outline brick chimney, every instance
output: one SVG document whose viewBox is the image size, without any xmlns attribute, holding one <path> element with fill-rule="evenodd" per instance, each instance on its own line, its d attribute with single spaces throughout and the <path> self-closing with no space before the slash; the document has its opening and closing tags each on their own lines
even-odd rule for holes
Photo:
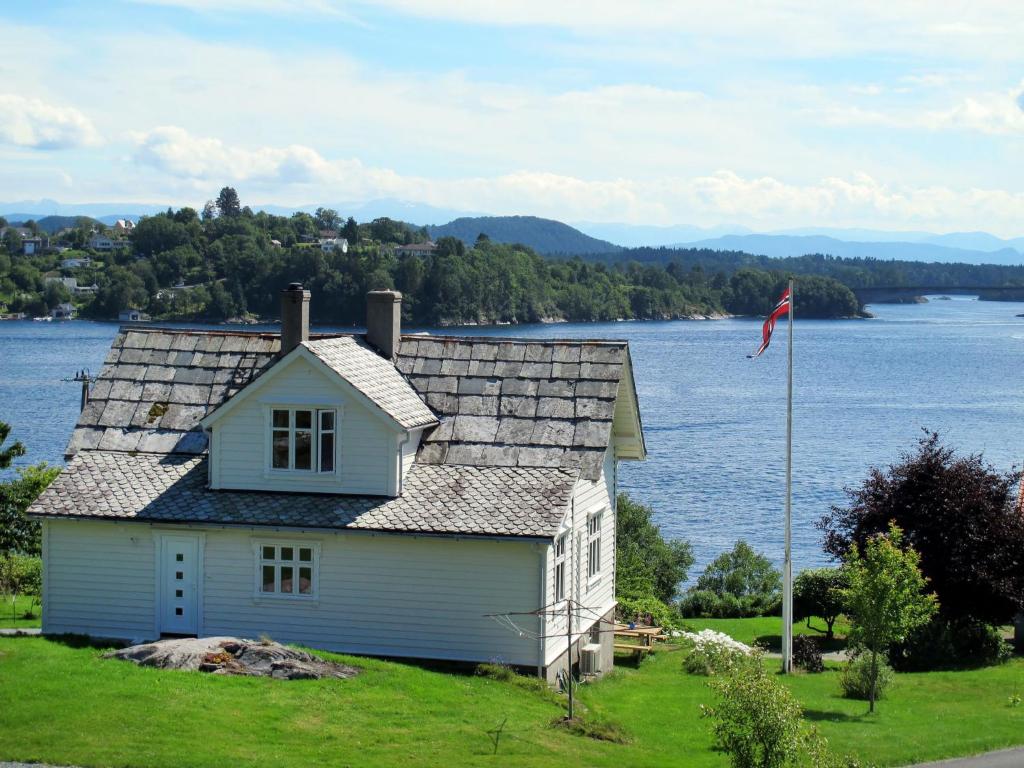
<svg viewBox="0 0 1024 768">
<path fill-rule="evenodd" d="M 366 340 L 372 346 L 386 359 L 393 360 L 397 352 L 400 341 L 401 329 L 401 307 L 402 295 L 399 291 L 379 290 L 367 293 L 367 327 Z"/>
<path fill-rule="evenodd" d="M 309 307 L 311 294 L 309 290 L 304 289 L 300 282 L 290 283 L 281 293 L 281 344 L 280 355 L 284 356 L 301 343 L 309 339 Z"/>
</svg>

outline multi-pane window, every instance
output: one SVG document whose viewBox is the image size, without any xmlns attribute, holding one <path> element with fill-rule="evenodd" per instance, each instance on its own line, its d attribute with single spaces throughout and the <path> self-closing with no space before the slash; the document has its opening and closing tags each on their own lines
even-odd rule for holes
<svg viewBox="0 0 1024 768">
<path fill-rule="evenodd" d="M 258 581 L 260 594 L 313 597 L 316 592 L 315 578 L 318 554 L 315 547 L 298 545 L 289 543 L 259 543 L 258 548 Z"/>
<path fill-rule="evenodd" d="M 297 408 L 273 408 L 271 416 L 271 465 L 272 469 L 330 472 L 335 472 L 336 438 L 336 412 L 332 410 L 321 410 Z"/>
<path fill-rule="evenodd" d="M 562 534 L 556 539 L 555 546 L 555 575 L 554 579 L 555 589 L 555 600 L 558 601 L 565 599 L 566 593 L 566 558 L 567 540 L 568 534 Z"/>
<path fill-rule="evenodd" d="M 599 513 L 588 520 L 588 577 L 593 577 L 598 575 L 601 570 L 601 534 L 602 514 Z"/>
</svg>

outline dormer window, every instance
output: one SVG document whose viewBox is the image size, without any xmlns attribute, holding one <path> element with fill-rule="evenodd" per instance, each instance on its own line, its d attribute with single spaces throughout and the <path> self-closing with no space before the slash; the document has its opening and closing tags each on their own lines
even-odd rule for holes
<svg viewBox="0 0 1024 768">
<path fill-rule="evenodd" d="M 286 407 L 271 408 L 270 465 L 272 470 L 315 471 L 325 473 L 334 473 L 336 463 L 336 410 Z"/>
</svg>

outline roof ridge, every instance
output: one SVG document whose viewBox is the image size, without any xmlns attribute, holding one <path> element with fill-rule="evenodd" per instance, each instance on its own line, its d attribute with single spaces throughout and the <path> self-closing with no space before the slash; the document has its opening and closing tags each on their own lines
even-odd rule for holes
<svg viewBox="0 0 1024 768">
<path fill-rule="evenodd" d="M 558 344 L 573 344 L 605 346 L 629 345 L 628 339 L 584 339 L 562 338 L 539 338 L 471 335 L 473 336 L 442 335 L 427 333 L 403 333 L 400 338 L 412 340 L 432 340 L 445 341 L 502 343 L 551 345 Z"/>
</svg>

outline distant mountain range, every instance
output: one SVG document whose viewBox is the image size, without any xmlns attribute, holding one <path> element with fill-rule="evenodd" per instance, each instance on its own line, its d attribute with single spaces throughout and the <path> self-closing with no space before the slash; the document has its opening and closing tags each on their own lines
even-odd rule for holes
<svg viewBox="0 0 1024 768">
<path fill-rule="evenodd" d="M 1005 239 L 983 232 L 959 232 L 940 234 L 923 231 L 893 231 L 853 228 L 810 227 L 757 234 L 743 227 L 724 225 L 704 228 L 684 225 L 666 227 L 612 223 L 582 222 L 572 226 L 558 221 L 531 216 L 475 216 L 463 211 L 386 198 L 368 201 L 324 204 L 344 215 L 367 221 L 384 216 L 420 225 L 426 225 L 431 237 L 454 236 L 471 245 L 481 232 L 498 242 L 520 242 L 544 254 L 584 255 L 617 253 L 632 247 L 674 247 L 740 251 L 776 257 L 795 256 L 811 253 L 922 261 L 1003 264 L 1024 264 L 1024 237 Z M 47 199 L 0 204 L 0 214 L 13 223 L 30 219 L 45 221 L 44 230 L 55 231 L 83 214 L 109 225 L 119 218 L 136 218 L 166 210 L 166 205 L 126 203 L 97 203 L 67 204 Z M 313 204 L 301 206 L 253 205 L 254 209 L 278 215 L 290 215 L 298 210 L 311 213 L 319 206 Z"/>
<path fill-rule="evenodd" d="M 505 243 L 523 243 L 540 253 L 574 255 L 615 253 L 624 250 L 621 246 L 591 237 L 562 222 L 530 216 L 505 216 L 501 217 L 462 217 L 440 226 L 428 226 L 428 231 L 432 239 L 449 236 L 457 238 L 468 244 L 474 243 L 480 234 L 485 234 L 493 241 Z"/>
</svg>

